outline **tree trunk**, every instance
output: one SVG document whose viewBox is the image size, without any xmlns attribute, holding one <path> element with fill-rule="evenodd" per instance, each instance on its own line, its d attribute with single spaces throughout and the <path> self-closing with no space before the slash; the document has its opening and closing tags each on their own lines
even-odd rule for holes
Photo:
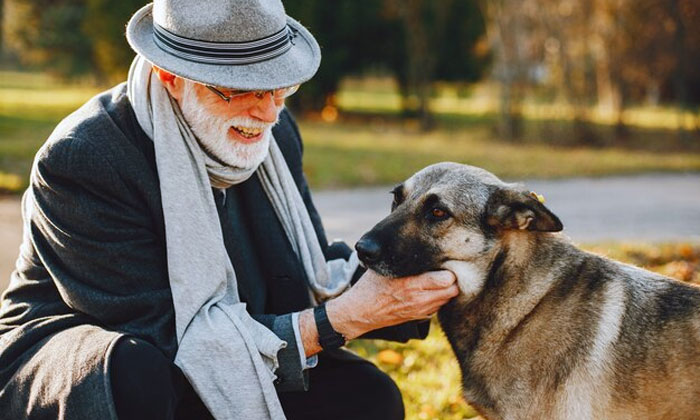
<svg viewBox="0 0 700 420">
<path fill-rule="evenodd" d="M 680 111 L 678 125 L 678 133 L 679 137 L 682 142 L 686 142 L 690 139 L 685 129 L 685 115 L 690 109 L 688 98 L 686 90 L 687 86 L 687 54 L 685 42 L 686 34 L 686 30 L 679 4 L 679 0 L 669 0 L 670 14 L 675 24 L 675 30 L 673 38 L 673 50 L 677 58 L 676 69 L 673 79 L 673 87 L 676 100 L 680 107 Z"/>
<path fill-rule="evenodd" d="M 522 128 L 523 124 L 521 112 L 522 93 L 524 81 L 525 65 L 519 51 L 518 44 L 518 39 L 523 39 L 520 11 L 518 6 L 520 0 L 482 0 L 480 5 L 489 22 L 487 33 L 495 55 L 493 75 L 500 85 L 500 112 L 497 130 L 500 136 L 507 140 L 515 140 L 520 139 L 523 133 Z"/>
<path fill-rule="evenodd" d="M 417 117 L 422 130 L 430 130 L 434 125 L 434 120 L 429 106 L 429 102 L 436 62 L 435 53 L 431 51 L 431 40 L 439 42 L 451 4 L 448 0 L 439 1 L 433 4 L 427 3 L 423 0 L 402 0 L 394 5 L 404 25 L 406 37 L 407 59 L 406 86 L 402 102 L 404 106 L 404 114 L 411 114 Z M 431 34 L 423 13 L 426 6 L 435 8 L 435 18 L 434 27 Z"/>
<path fill-rule="evenodd" d="M 4 37 L 4 16 L 5 0 L 0 0 L 0 57 L 3 57 L 5 52 Z"/>
</svg>

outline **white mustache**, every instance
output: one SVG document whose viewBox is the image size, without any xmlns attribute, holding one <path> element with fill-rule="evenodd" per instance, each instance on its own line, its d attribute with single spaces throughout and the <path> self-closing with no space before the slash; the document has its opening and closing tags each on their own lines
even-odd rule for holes
<svg viewBox="0 0 700 420">
<path fill-rule="evenodd" d="M 233 117 L 229 119 L 222 121 L 224 126 L 228 127 L 229 126 L 251 128 L 255 129 L 266 130 L 270 128 L 276 124 L 278 119 L 271 123 L 265 122 L 246 117 Z"/>
</svg>

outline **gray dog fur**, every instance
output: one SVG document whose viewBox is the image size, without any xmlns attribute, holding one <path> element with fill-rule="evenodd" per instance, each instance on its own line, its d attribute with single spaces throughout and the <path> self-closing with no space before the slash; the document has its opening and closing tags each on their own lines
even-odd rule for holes
<svg viewBox="0 0 700 420">
<path fill-rule="evenodd" d="M 507 184 L 483 169 L 452 163 L 441 163 L 423 169 L 395 189 L 392 213 L 361 238 L 357 246 L 362 261 L 377 272 L 394 277 L 447 268 L 456 273 L 461 294 L 441 309 L 438 316 L 462 369 L 464 397 L 488 419 L 700 419 L 700 288 L 577 249 L 561 233 L 562 223 L 536 197 L 514 184 Z"/>
</svg>

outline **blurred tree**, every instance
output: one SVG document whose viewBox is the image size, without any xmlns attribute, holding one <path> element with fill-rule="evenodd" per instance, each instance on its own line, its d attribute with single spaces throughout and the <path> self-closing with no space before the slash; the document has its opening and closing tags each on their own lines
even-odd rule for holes
<svg viewBox="0 0 700 420">
<path fill-rule="evenodd" d="M 65 77 L 84 74 L 89 72 L 94 68 L 91 55 L 92 41 L 79 30 L 87 12 L 83 0 L 4 0 L 11 2 L 14 14 L 12 19 L 7 19 L 8 31 L 11 36 L 7 43 L 18 55 L 19 59 L 26 65 L 37 66 L 45 68 L 52 73 Z"/>
<path fill-rule="evenodd" d="M 700 91 L 697 87 L 700 80 L 700 73 L 697 68 L 700 64 L 700 32 L 697 28 L 697 20 L 700 16 L 700 7 L 696 1 L 692 2 L 687 0 L 669 0 L 669 17 L 673 24 L 673 34 L 671 42 L 671 49 L 676 58 L 675 69 L 671 76 L 674 96 L 682 111 L 679 123 L 679 134 L 683 140 L 688 141 L 685 129 L 685 112 L 697 110 L 700 105 Z M 695 120 L 695 129 L 700 132 L 700 121 Z M 693 78 L 693 70 L 695 70 L 695 77 Z"/>
<path fill-rule="evenodd" d="M 538 38 L 542 40 L 540 44 L 544 60 L 549 66 L 549 83 L 555 86 L 565 101 L 570 105 L 573 119 L 573 140 L 580 144 L 597 145 L 600 139 L 595 133 L 589 119 L 589 107 L 596 101 L 594 77 L 595 69 L 591 53 L 593 36 L 594 0 L 540 0 L 540 9 L 534 22 L 541 29 Z"/>
<path fill-rule="evenodd" d="M 482 0 L 481 4 L 487 16 L 489 40 L 493 49 L 495 62 L 493 76 L 501 86 L 501 104 L 500 133 L 508 139 L 519 135 L 519 103 L 527 92 L 539 85 L 551 86 L 570 107 L 573 116 L 575 141 L 596 145 L 598 139 L 590 123 L 589 110 L 596 102 L 600 112 L 616 114 L 618 138 L 623 138 L 627 133 L 623 117 L 626 106 L 631 103 L 665 100 L 677 104 L 686 111 L 697 111 L 700 100 L 700 26 L 695 23 L 700 15 L 700 3 L 696 0 Z M 688 124 L 681 120 L 680 128 Z"/>
<path fill-rule="evenodd" d="M 134 53 L 128 44 L 125 35 L 125 26 L 131 16 L 140 8 L 149 2 L 145 0 L 121 0 L 117 2 L 106 0 L 83 0 L 86 9 L 85 17 L 79 29 L 92 40 L 92 49 L 91 53 L 96 73 L 102 81 L 113 82 L 124 80 L 128 72 Z"/>
<path fill-rule="evenodd" d="M 603 14 L 608 14 L 608 27 L 605 39 L 606 47 L 607 74 L 598 71 L 599 78 L 608 76 L 618 117 L 618 133 L 625 134 L 622 117 L 626 104 L 633 102 L 666 100 L 679 105 L 682 110 L 688 111 L 698 107 L 700 97 L 693 97 L 694 88 L 700 80 L 694 72 L 700 65 L 700 26 L 694 24 L 699 16 L 700 8 L 696 0 L 611 0 L 605 1 L 599 0 L 597 6 Z M 683 135 L 684 120 L 679 123 L 679 132 Z M 685 113 L 680 113 L 681 119 Z"/>
<path fill-rule="evenodd" d="M 484 34 L 485 22 L 475 1 L 455 0 L 428 1 L 424 0 L 399 1 L 395 0 L 339 0 L 332 2 L 317 0 L 285 0 L 284 4 L 288 14 L 300 20 L 314 34 L 322 48 L 323 58 L 319 73 L 304 86 L 305 94 L 295 98 L 297 105 L 304 109 L 318 109 L 327 105 L 333 105 L 334 95 L 343 77 L 372 69 L 385 69 L 396 75 L 403 101 L 404 115 L 417 116 L 425 128 L 431 122 L 428 104 L 432 83 L 438 80 L 474 81 L 480 79 L 489 61 L 488 54 L 476 51 L 474 47 Z"/>
<path fill-rule="evenodd" d="M 521 104 L 528 82 L 528 75 L 533 65 L 532 51 L 526 47 L 532 39 L 528 24 L 531 18 L 527 13 L 532 7 L 532 0 L 481 0 L 480 5 L 489 23 L 487 31 L 490 44 L 494 55 L 493 76 L 500 84 L 500 116 L 498 126 L 498 132 L 503 138 L 511 140 L 518 139 L 522 134 L 522 125 Z"/>
<path fill-rule="evenodd" d="M 90 74 L 102 82 L 112 82 L 124 79 L 134 53 L 129 47 L 124 35 L 124 27 L 130 16 L 140 7 L 148 2 L 144 0 L 130 0 L 115 2 L 104 0 L 5 0 L 12 3 L 14 15 L 8 29 L 12 39 L 8 42 L 24 64 L 42 68 L 63 78 L 76 77 Z"/>
<path fill-rule="evenodd" d="M 404 54 L 400 57 L 400 61 L 394 63 L 393 69 L 397 76 L 403 100 L 404 114 L 418 116 L 422 129 L 429 129 L 433 123 L 428 107 L 431 85 L 434 79 L 438 56 L 436 52 L 437 42 L 444 40 L 444 31 L 450 4 L 449 0 L 431 2 L 427 0 L 388 0 L 387 4 L 393 16 L 397 16 L 402 24 L 403 48 Z"/>
<path fill-rule="evenodd" d="M 386 9 L 391 17 L 397 17 L 401 24 L 402 42 L 393 47 L 402 46 L 400 54 L 393 55 L 394 60 L 389 63 L 398 80 L 403 99 L 404 114 L 416 116 L 424 129 L 431 127 L 433 123 L 428 105 L 432 84 L 436 81 L 452 81 L 473 82 L 481 78 L 489 62 L 490 57 L 475 47 L 485 33 L 486 24 L 476 1 L 452 0 L 386 0 Z"/>
<path fill-rule="evenodd" d="M 5 49 L 4 34 L 5 26 L 4 22 L 4 18 L 5 0 L 0 0 L 0 57 L 4 56 Z"/>
<path fill-rule="evenodd" d="M 386 18 L 382 0 L 365 0 L 361 2 L 354 0 L 337 0 L 332 2 L 317 0 L 284 0 L 286 12 L 306 26 L 318 41 L 322 50 L 322 61 L 318 73 L 304 85 L 304 94 L 293 97 L 293 104 L 303 110 L 319 110 L 327 105 L 334 106 L 335 94 L 342 78 L 348 75 L 357 74 L 369 68 L 386 66 L 387 62 L 396 61 L 395 56 L 402 53 L 402 49 L 395 46 L 401 42 L 398 22 Z"/>
</svg>

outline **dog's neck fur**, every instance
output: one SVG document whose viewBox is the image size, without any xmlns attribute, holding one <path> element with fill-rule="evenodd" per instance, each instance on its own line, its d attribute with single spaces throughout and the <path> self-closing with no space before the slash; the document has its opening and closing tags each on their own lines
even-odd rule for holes
<svg viewBox="0 0 700 420">
<path fill-rule="evenodd" d="M 516 392 L 518 381 L 540 381 L 534 375 L 547 373 L 530 371 L 526 366 L 527 354 L 513 354 L 507 350 L 510 342 L 517 334 L 528 334 L 528 328 L 524 326 L 536 316 L 542 324 L 541 315 L 547 316 L 548 310 L 542 311 L 541 303 L 557 283 L 550 273 L 560 271 L 561 264 L 581 264 L 587 255 L 558 235 L 516 231 L 508 233 L 499 241 L 500 246 L 490 251 L 480 274 L 482 278 L 476 282 L 477 287 L 469 293 L 464 293 L 464 286 L 460 285 L 463 293 L 439 311 L 439 319 L 454 350 L 462 364 L 463 380 L 466 393 L 477 408 L 489 418 L 489 413 L 498 418 L 506 417 L 506 407 L 522 405 L 527 403 L 516 399 L 523 397 Z M 551 343 L 532 342 L 530 346 L 519 350 L 537 358 L 545 357 L 552 349 Z M 570 258 L 556 258 L 564 253 Z M 503 372 L 511 372 L 505 378 Z M 497 407 L 497 401 L 505 407 Z"/>
</svg>

